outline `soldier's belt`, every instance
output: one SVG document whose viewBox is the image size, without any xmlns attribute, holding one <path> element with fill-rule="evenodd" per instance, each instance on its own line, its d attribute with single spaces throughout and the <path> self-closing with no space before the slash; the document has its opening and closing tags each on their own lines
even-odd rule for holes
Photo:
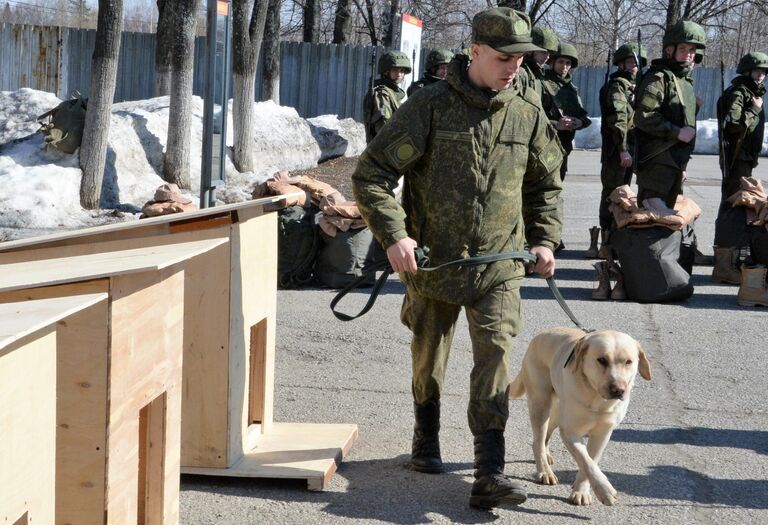
<svg viewBox="0 0 768 525">
<path fill-rule="evenodd" d="M 330 303 L 330 307 L 336 318 L 342 321 L 351 321 L 367 313 L 372 307 L 388 277 L 394 272 L 389 262 L 385 260 L 371 266 L 360 276 L 341 290 Z M 444 270 L 450 268 L 458 268 L 482 265 L 505 260 L 516 260 L 536 263 L 537 259 L 535 255 L 527 251 L 503 252 L 498 254 L 470 257 L 451 261 L 435 266 L 429 266 L 428 248 L 418 248 L 414 250 L 419 271 L 431 272 Z M 372 289 L 371 294 L 366 304 L 358 314 L 353 316 L 338 311 L 334 308 L 345 295 L 365 282 L 369 274 L 377 271 L 383 271 L 382 275 L 377 279 Z M 592 330 L 584 327 L 578 320 L 567 305 L 555 282 L 553 277 L 547 277 L 546 281 L 553 295 L 563 310 L 568 316 L 574 325 L 586 332 L 591 332 Z"/>
</svg>

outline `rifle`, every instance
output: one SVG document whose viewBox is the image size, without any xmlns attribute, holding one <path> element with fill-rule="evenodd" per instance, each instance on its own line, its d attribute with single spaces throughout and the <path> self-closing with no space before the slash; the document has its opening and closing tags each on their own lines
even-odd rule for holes
<svg viewBox="0 0 768 525">
<path fill-rule="evenodd" d="M 718 132 L 720 156 L 721 160 L 721 166 L 723 174 L 723 179 L 727 179 L 730 166 L 726 158 L 726 154 L 724 130 L 724 122 L 722 122 L 720 112 L 721 111 L 717 111 Z M 724 63 L 721 58 L 720 66 L 721 99 L 725 91 L 724 72 Z M 718 100 L 717 106 L 717 110 L 720 110 L 720 100 Z"/>
<path fill-rule="evenodd" d="M 373 92 L 375 82 L 376 78 L 376 69 L 377 47 L 373 47 L 373 52 L 371 58 L 371 73 L 370 80 L 369 84 L 370 92 Z"/>
<path fill-rule="evenodd" d="M 641 29 L 638 29 L 637 34 L 637 51 L 633 54 L 638 69 L 635 80 L 635 86 L 633 106 L 636 113 L 639 102 L 639 90 L 642 78 L 642 63 L 640 57 L 642 48 L 641 45 L 642 40 Z M 632 168 L 634 173 L 637 174 L 639 166 L 639 157 L 640 149 L 639 141 L 640 137 L 637 129 L 634 130 L 634 149 L 632 158 L 633 164 Z"/>
<path fill-rule="evenodd" d="M 606 68 L 604 80 L 604 84 L 605 86 L 608 82 L 610 74 L 611 62 L 611 55 L 612 53 L 610 47 L 609 48 L 607 53 L 606 64 Z"/>
</svg>

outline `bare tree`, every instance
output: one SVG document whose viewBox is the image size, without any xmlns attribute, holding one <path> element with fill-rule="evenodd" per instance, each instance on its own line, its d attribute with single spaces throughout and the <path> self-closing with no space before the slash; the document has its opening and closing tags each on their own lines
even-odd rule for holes
<svg viewBox="0 0 768 525">
<path fill-rule="evenodd" d="M 351 41 L 353 27 L 352 23 L 353 21 L 351 9 L 352 1 L 350 0 L 338 0 L 334 22 L 334 31 L 332 43 L 336 44 L 345 44 Z"/>
<path fill-rule="evenodd" d="M 303 38 L 303 42 L 312 42 L 316 43 L 320 41 L 321 9 L 322 5 L 320 0 L 305 0 L 304 9 Z"/>
<path fill-rule="evenodd" d="M 197 15 L 200 5 L 200 0 L 175 0 L 165 7 L 172 9 L 173 42 L 172 73 L 166 153 L 164 158 L 162 178 L 169 182 L 177 184 L 180 188 L 191 189 L 190 171 L 191 115 L 191 106 L 193 91 L 194 43 L 197 26 Z"/>
<path fill-rule="evenodd" d="M 273 101 L 278 104 L 280 103 L 279 91 L 280 91 L 280 17 L 281 0 L 269 0 L 269 4 L 268 9 L 264 32 L 264 54 L 263 75 L 262 94 L 264 99 Z"/>
<path fill-rule="evenodd" d="M 525 12 L 526 8 L 526 0 L 498 0 L 498 7 L 507 7 L 515 9 L 519 11 Z"/>
<path fill-rule="evenodd" d="M 391 0 L 387 20 L 387 26 L 382 43 L 386 47 L 393 47 L 394 42 L 397 31 L 397 26 L 399 19 L 400 11 L 399 13 L 400 4 L 399 0 Z"/>
<path fill-rule="evenodd" d="M 87 209 L 97 209 L 99 204 L 107 150 L 112 105 L 115 90 L 119 52 L 123 25 L 123 0 L 99 0 L 98 19 L 95 46 L 93 55 L 89 85 L 89 98 L 80 153 L 80 165 L 83 172 L 80 190 L 80 205 Z"/>
<path fill-rule="evenodd" d="M 174 42 L 174 36 L 171 1 L 167 0 L 157 0 L 158 18 L 156 36 L 155 67 L 155 96 L 166 96 L 170 94 L 171 84 L 172 61 Z"/>
<path fill-rule="evenodd" d="M 234 163 L 239 172 L 254 171 L 253 149 L 254 134 L 253 129 L 255 88 L 257 64 L 264 31 L 268 2 L 257 0 L 233 0 L 233 121 Z"/>
</svg>

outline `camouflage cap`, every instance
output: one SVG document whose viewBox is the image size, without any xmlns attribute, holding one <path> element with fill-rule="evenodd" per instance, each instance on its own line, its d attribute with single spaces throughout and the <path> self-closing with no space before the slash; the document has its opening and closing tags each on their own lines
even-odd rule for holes
<svg viewBox="0 0 768 525">
<path fill-rule="evenodd" d="M 531 23 L 529 17 L 523 13 L 506 7 L 498 7 L 482 11 L 474 16 L 472 23 L 472 42 L 478 44 L 485 44 L 502 53 L 514 54 L 532 51 L 543 51 L 545 50 L 533 44 L 531 34 Z"/>
</svg>

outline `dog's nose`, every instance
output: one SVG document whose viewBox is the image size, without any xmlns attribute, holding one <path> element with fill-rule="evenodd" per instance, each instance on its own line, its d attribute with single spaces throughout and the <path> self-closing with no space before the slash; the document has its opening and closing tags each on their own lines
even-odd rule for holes
<svg viewBox="0 0 768 525">
<path fill-rule="evenodd" d="M 617 385 L 611 385 L 609 389 L 611 397 L 611 398 L 616 399 L 621 399 L 623 396 L 626 390 L 623 388 Z"/>
</svg>

